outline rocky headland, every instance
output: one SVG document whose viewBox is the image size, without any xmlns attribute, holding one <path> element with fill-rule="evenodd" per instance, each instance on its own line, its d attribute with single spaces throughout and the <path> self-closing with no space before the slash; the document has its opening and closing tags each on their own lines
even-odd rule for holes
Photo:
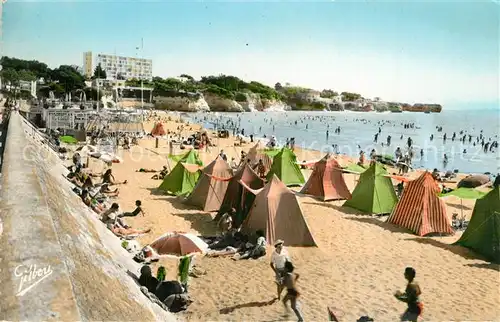
<svg viewBox="0 0 500 322">
<path fill-rule="evenodd" d="M 369 99 L 357 93 L 347 92 L 339 92 L 329 89 L 317 90 L 286 84 L 276 83 L 274 88 L 255 81 L 248 82 L 230 75 L 205 76 L 198 80 L 186 74 L 168 78 L 155 77 L 150 81 L 140 81 L 136 79 L 125 80 L 117 76 L 117 80 L 108 78 L 105 72 L 100 66 L 96 67 L 92 79 L 85 79 L 75 66 L 63 65 L 51 70 L 45 63 L 14 58 L 3 57 L 0 61 L 3 68 L 0 74 L 3 86 L 9 85 L 18 91 L 4 91 L 8 93 L 19 92 L 18 98 L 32 98 L 33 92 L 27 89 L 31 83 L 36 83 L 36 97 L 79 103 L 87 99 L 95 101 L 107 95 L 113 97 L 123 105 L 132 106 L 141 106 L 141 86 L 148 88 L 148 105 L 159 109 L 189 112 L 205 111 L 235 112 L 300 110 L 305 111 L 339 111 L 348 110 L 353 111 L 400 112 L 404 111 L 434 113 L 440 113 L 442 105 L 421 103 L 412 105 L 401 102 L 386 102 L 379 98 Z"/>
<path fill-rule="evenodd" d="M 224 75 L 203 77 L 199 82 L 187 75 L 183 75 L 177 78 L 170 78 L 164 79 L 156 78 L 145 86 L 153 87 L 153 104 L 157 109 L 173 110 L 187 112 L 208 111 L 231 112 L 276 111 L 288 111 L 292 110 L 305 111 L 350 111 L 401 112 L 406 111 L 431 113 L 439 113 L 442 108 L 440 104 L 416 104 L 412 105 L 405 103 L 383 101 L 379 98 L 371 99 L 364 98 L 358 93 L 343 92 L 339 93 L 328 89 L 320 91 L 287 84 L 283 86 L 278 82 L 273 88 L 257 82 L 248 83 L 233 76 Z M 139 86 L 138 81 L 133 80 L 126 82 L 131 86 Z"/>
</svg>

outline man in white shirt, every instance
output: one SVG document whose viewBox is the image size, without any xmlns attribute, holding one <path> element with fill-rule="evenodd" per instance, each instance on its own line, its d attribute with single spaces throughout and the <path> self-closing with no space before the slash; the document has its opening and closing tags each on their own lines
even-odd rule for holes
<svg viewBox="0 0 500 322">
<path fill-rule="evenodd" d="M 285 263 L 290 260 L 287 250 L 283 247 L 284 241 L 282 240 L 277 240 L 274 245 L 275 249 L 271 256 L 271 260 L 270 265 L 274 272 L 275 272 L 278 296 L 277 297 L 280 301 L 280 297 L 283 290 L 284 284 L 283 284 L 285 272 Z"/>
</svg>

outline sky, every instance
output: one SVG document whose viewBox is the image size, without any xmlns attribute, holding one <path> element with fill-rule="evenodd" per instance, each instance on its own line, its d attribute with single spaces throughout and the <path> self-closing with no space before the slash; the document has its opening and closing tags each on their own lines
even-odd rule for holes
<svg viewBox="0 0 500 322">
<path fill-rule="evenodd" d="M 278 82 L 317 89 L 358 92 L 366 97 L 406 102 L 439 103 L 456 107 L 485 106 L 499 106 L 500 4 L 494 1 L 447 2 L 385 1 L 358 2 L 354 1 L 260 1 L 202 2 L 182 1 L 33 1 L 9 0 L 3 6 L 3 32 L 2 55 L 42 61 L 53 67 L 63 64 L 83 65 L 83 51 L 150 58 L 153 62 L 153 75 L 164 77 L 171 77 L 188 74 L 194 77 L 223 74 L 234 75 L 246 80 L 256 80 L 271 86 Z M 140 45 L 143 38 L 144 48 L 138 51 L 136 47 Z"/>
</svg>

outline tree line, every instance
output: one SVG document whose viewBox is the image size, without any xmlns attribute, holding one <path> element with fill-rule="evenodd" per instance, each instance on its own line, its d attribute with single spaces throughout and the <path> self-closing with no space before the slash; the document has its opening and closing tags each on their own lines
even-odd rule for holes
<svg viewBox="0 0 500 322">
<path fill-rule="evenodd" d="M 154 77 L 151 81 L 143 79 L 142 86 L 153 89 L 153 96 L 173 95 L 177 92 L 196 93 L 209 93 L 241 102 L 246 101 L 249 94 L 258 94 L 262 99 L 287 101 L 315 92 L 311 89 L 287 85 L 283 86 L 278 82 L 273 88 L 256 81 L 247 82 L 232 75 L 203 76 L 199 81 L 187 74 L 183 74 L 176 78 L 168 78 Z M 19 81 L 33 81 L 43 79 L 45 83 L 44 92 L 53 91 L 56 96 L 61 96 L 67 93 L 73 93 L 78 90 L 85 89 L 85 78 L 78 70 L 76 66 L 62 65 L 54 69 L 49 68 L 45 63 L 34 60 L 26 60 L 3 56 L 0 62 L 3 68 L 0 73 L 3 80 L 13 86 L 19 86 Z M 342 101 L 354 101 L 363 97 L 359 94 L 347 92 L 340 93 Z M 339 93 L 329 89 L 324 89 L 318 95 L 323 98 L 333 98 L 338 97 Z M 99 64 L 94 71 L 93 78 L 105 79 L 107 75 L 104 69 Z M 126 86 L 141 87 L 141 81 L 137 79 L 126 80 Z M 119 80 L 124 78 L 119 74 Z"/>
</svg>

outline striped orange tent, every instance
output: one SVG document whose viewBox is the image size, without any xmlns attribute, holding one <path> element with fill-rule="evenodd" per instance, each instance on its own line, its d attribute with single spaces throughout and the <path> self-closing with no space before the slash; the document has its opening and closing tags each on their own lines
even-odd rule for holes
<svg viewBox="0 0 500 322">
<path fill-rule="evenodd" d="M 387 221 L 388 222 L 408 229 L 420 236 L 423 236 L 432 233 L 440 233 L 453 234 L 453 232 L 450 221 L 446 214 L 446 210 L 444 202 L 437 196 L 440 191 L 437 183 L 429 172 L 425 172 L 418 178 L 408 183 L 401 198 Z"/>
<path fill-rule="evenodd" d="M 309 194 L 320 198 L 325 201 L 332 200 L 349 199 L 351 198 L 351 194 L 345 182 L 340 166 L 336 160 L 328 155 L 327 154 L 324 158 L 314 164 L 314 169 L 310 177 L 300 192 L 305 194 Z"/>
</svg>

